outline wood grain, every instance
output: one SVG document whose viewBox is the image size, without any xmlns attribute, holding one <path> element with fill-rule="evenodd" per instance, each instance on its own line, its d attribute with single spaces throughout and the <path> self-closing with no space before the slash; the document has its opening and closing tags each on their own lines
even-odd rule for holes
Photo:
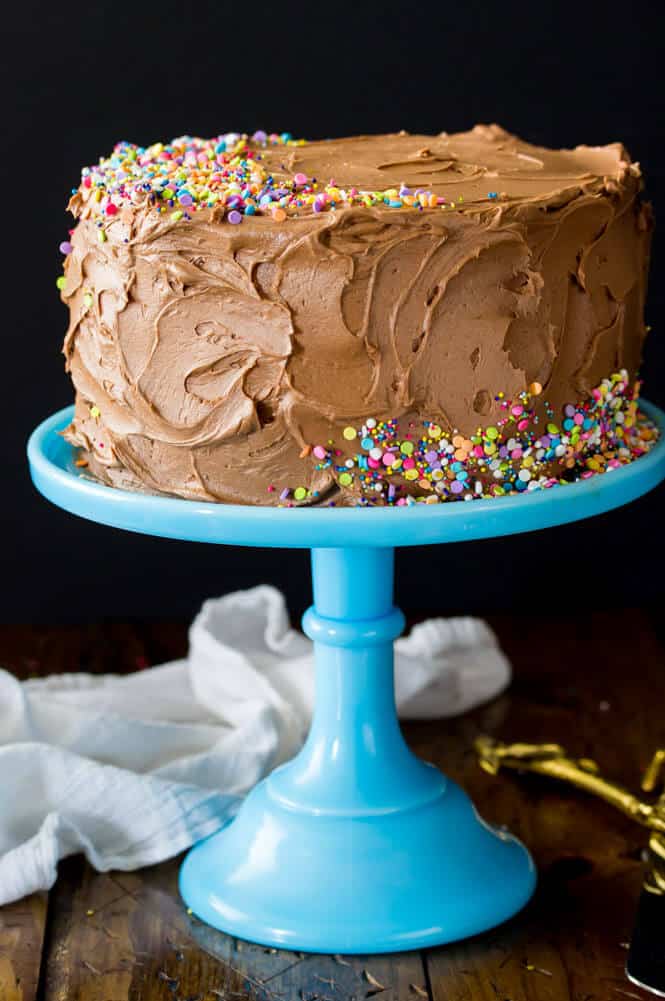
<svg viewBox="0 0 665 1001">
<path fill-rule="evenodd" d="M 623 970 L 641 879 L 641 848 L 646 842 L 645 833 L 605 805 L 542 777 L 508 774 L 493 778 L 480 771 L 468 749 L 479 731 L 509 740 L 560 741 L 575 754 L 595 756 L 607 773 L 635 788 L 653 748 L 665 745 L 665 717 L 662 697 L 665 655 L 645 612 L 632 611 L 588 615 L 554 631 L 549 620 L 525 618 L 517 624 L 498 619 L 494 624 L 517 672 L 510 694 L 452 724 L 448 735 L 430 726 L 414 735 L 418 753 L 435 760 L 466 787 L 488 820 L 506 824 L 530 846 L 539 869 L 539 887 L 532 905 L 513 922 L 473 941 L 430 951 L 426 959 L 434 1000 L 584 1001 L 650 997 L 626 981 Z"/>
<path fill-rule="evenodd" d="M 44 892 L 29 897 L 0 909 L 0 1001 L 34 1001 L 37 996 L 40 971 L 40 961 L 44 939 L 46 920 L 47 896 Z"/>
<path fill-rule="evenodd" d="M 47 903 L 43 894 L 0 910 L 0 1001 L 216 1001 L 361 1001 L 373 997 L 380 1001 L 618 1001 L 651 997 L 626 981 L 623 967 L 641 879 L 644 833 L 604 805 L 540 777 L 506 774 L 494 779 L 479 771 L 471 747 L 476 734 L 485 732 L 507 740 L 558 740 L 575 754 L 594 756 L 607 772 L 633 788 L 654 747 L 665 746 L 665 629 L 658 612 L 632 610 L 505 617 L 491 620 L 516 669 L 510 693 L 456 720 L 409 724 L 404 729 L 413 748 L 465 786 L 488 821 L 505 824 L 529 844 L 539 867 L 539 887 L 533 903 L 511 923 L 474 939 L 421 954 L 363 957 L 322 957 L 267 949 L 219 934 L 185 913 L 177 892 L 178 859 L 135 873 L 96 874 L 80 858 L 66 861 Z M 135 670 L 185 653 L 187 628 L 181 624 L 138 623 L 40 629 L 0 626 L 0 661 L 21 676 L 68 670 L 106 671 Z"/>
</svg>

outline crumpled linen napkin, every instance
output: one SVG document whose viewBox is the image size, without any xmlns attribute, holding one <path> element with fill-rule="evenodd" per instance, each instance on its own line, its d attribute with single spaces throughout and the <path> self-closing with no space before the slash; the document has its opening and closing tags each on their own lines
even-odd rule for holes
<svg viewBox="0 0 665 1001">
<path fill-rule="evenodd" d="M 263 776 L 298 750 L 307 732 L 313 703 L 313 645 L 303 634 L 291 628 L 283 596 L 272 587 L 262 586 L 206 602 L 191 626 L 188 658 L 126 676 L 62 675 L 19 683 L 10 673 L 0 670 L 0 905 L 54 884 L 59 859 L 82 851 L 97 870 L 138 868 L 170 857 L 216 830 L 236 812 L 244 794 Z M 489 627 L 477 618 L 427 620 L 395 643 L 397 710 L 406 718 L 441 717 L 460 713 L 498 694 L 509 683 L 510 667 Z"/>
</svg>

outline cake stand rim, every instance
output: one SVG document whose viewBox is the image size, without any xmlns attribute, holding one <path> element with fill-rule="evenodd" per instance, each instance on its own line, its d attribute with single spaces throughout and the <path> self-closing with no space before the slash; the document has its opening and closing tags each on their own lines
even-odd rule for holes
<svg viewBox="0 0 665 1001">
<path fill-rule="evenodd" d="M 539 530 L 601 514 L 625 504 L 650 491 L 665 478 L 665 412 L 642 398 L 639 407 L 656 423 L 661 436 L 649 452 L 621 468 L 557 488 L 496 498 L 432 505 L 418 504 L 407 507 L 297 507 L 254 506 L 194 500 L 127 491 L 99 483 L 68 469 L 75 448 L 56 435 L 72 420 L 74 405 L 62 408 L 40 423 L 30 435 L 27 450 L 31 476 L 36 489 L 52 503 L 77 516 L 112 527 L 160 537 L 223 544 L 284 548 L 395 547 L 475 540 Z"/>
</svg>

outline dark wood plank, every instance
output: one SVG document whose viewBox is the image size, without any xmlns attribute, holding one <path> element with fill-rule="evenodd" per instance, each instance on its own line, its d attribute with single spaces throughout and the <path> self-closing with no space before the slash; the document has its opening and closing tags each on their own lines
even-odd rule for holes
<svg viewBox="0 0 665 1001">
<path fill-rule="evenodd" d="M 42 950 L 46 924 L 47 894 L 36 894 L 0 909 L 0 1001 L 34 1001 L 37 996 Z"/>
<path fill-rule="evenodd" d="M 53 920 L 50 931 L 51 944 L 46 963 L 44 1001 L 123 1001 L 130 998 L 150 999 L 208 997 L 245 996 L 240 977 L 199 948 L 192 949 L 187 930 L 188 919 L 184 909 L 176 906 L 171 893 L 158 888 L 175 866 L 165 863 L 150 896 L 139 892 L 146 878 L 140 874 L 123 874 L 122 884 L 116 874 L 97 874 L 79 860 L 71 860 L 62 866 L 58 883 L 52 894 Z"/>
<path fill-rule="evenodd" d="M 149 658 L 142 626 L 132 623 L 100 623 L 96 624 L 56 626 L 0 625 L 0 664 L 20 679 L 78 671 L 93 673 L 123 673 L 148 666 Z M 185 624 L 169 629 L 180 637 L 180 648 L 186 640 Z"/>
<path fill-rule="evenodd" d="M 381 1001 L 404 1001 L 410 997 L 416 1000 L 419 996 L 416 990 L 425 990 L 425 996 L 429 997 L 426 987 L 423 959 L 420 953 L 413 952 L 395 955 L 352 956 L 339 957 L 308 955 L 302 963 L 288 972 L 288 976 L 281 979 L 282 988 L 291 987 L 287 990 L 285 1001 L 313 1001 L 317 997 L 324 1001 L 360 1000 L 369 996 Z"/>
<path fill-rule="evenodd" d="M 435 1001 L 508 998 L 512 1001 L 584 1001 L 650 997 L 626 981 L 623 966 L 641 880 L 640 848 L 646 843 L 645 833 L 603 804 L 540 777 L 504 774 L 494 779 L 479 771 L 470 748 L 479 731 L 507 740 L 562 741 L 574 754 L 595 756 L 607 773 L 634 788 L 653 748 L 665 745 L 662 687 L 665 655 L 646 613 L 636 611 L 586 615 L 558 622 L 549 617 L 500 620 L 494 623 L 517 672 L 510 693 L 488 706 L 440 728 L 430 725 L 409 730 L 419 753 L 435 761 L 466 787 L 488 820 L 506 824 L 529 844 L 539 867 L 540 883 L 535 900 L 521 916 L 504 927 L 472 941 L 429 952 L 427 963 Z"/>
</svg>

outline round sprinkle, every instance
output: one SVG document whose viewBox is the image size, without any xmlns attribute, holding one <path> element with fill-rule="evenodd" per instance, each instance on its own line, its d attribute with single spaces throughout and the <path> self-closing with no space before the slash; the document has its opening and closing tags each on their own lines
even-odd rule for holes
<svg viewBox="0 0 665 1001">
<path fill-rule="evenodd" d="M 487 428 L 485 433 L 487 438 L 491 441 L 493 441 L 497 439 L 499 435 L 499 432 L 497 428 L 493 426 Z"/>
<path fill-rule="evenodd" d="M 532 382 L 529 387 L 529 393 L 534 396 L 537 396 L 541 394 L 543 389 L 542 385 L 538 382 Z"/>
<path fill-rule="evenodd" d="M 315 457 L 322 460 L 326 458 L 327 454 L 326 449 L 322 446 L 318 445 L 313 448 L 312 452 Z"/>
<path fill-rule="evenodd" d="M 414 451 L 414 446 L 413 442 L 409 441 L 403 441 L 400 445 L 400 450 L 403 455 L 410 456 Z"/>
<path fill-rule="evenodd" d="M 366 422 L 366 427 L 370 429 L 371 429 L 375 428 L 377 423 L 376 419 L 372 418 L 368 418 Z"/>
<path fill-rule="evenodd" d="M 295 488 L 294 495 L 295 501 L 300 501 L 305 499 L 307 495 L 307 489 L 302 486 Z"/>
<path fill-rule="evenodd" d="M 63 274 L 57 278 L 56 283 L 58 290 L 63 291 L 65 288 L 66 282 L 66 278 Z"/>
<path fill-rule="evenodd" d="M 236 225 L 242 222 L 242 217 L 241 213 L 236 210 L 233 210 L 228 214 L 227 219 L 230 224 Z"/>
<path fill-rule="evenodd" d="M 64 241 L 60 243 L 59 248 L 60 252 L 64 255 L 69 255 L 72 251 L 72 244 L 68 241 Z"/>
<path fill-rule="evenodd" d="M 351 485 L 353 481 L 353 478 L 351 474 L 346 472 L 342 472 L 339 477 L 339 482 L 341 485 L 346 487 Z"/>
<path fill-rule="evenodd" d="M 348 426 L 344 428 L 342 433 L 344 438 L 348 441 L 352 441 L 357 437 L 357 433 L 354 427 Z"/>
<path fill-rule="evenodd" d="M 427 189 L 412 189 L 403 185 L 376 191 L 338 187 L 333 179 L 317 181 L 302 171 L 294 172 L 290 181 L 270 172 L 270 159 L 263 150 L 281 146 L 298 147 L 306 143 L 287 132 L 279 134 L 258 130 L 252 135 L 230 133 L 206 139 L 184 136 L 145 147 L 126 142 L 118 142 L 110 155 L 83 169 L 78 193 L 98 213 L 115 215 L 125 202 L 146 201 L 158 213 L 174 208 L 176 203 L 192 212 L 219 204 L 248 215 L 269 213 L 278 221 L 307 212 L 320 213 L 348 206 L 386 206 L 420 211 L 441 207 L 455 208 L 455 201 L 448 206 L 446 199 Z M 277 157 L 274 161 L 281 173 L 288 169 Z M 465 200 L 459 195 L 460 208 Z"/>
<path fill-rule="evenodd" d="M 383 456 L 383 450 L 378 447 L 374 447 L 370 449 L 369 455 L 372 459 L 377 460 L 381 460 Z"/>
</svg>

